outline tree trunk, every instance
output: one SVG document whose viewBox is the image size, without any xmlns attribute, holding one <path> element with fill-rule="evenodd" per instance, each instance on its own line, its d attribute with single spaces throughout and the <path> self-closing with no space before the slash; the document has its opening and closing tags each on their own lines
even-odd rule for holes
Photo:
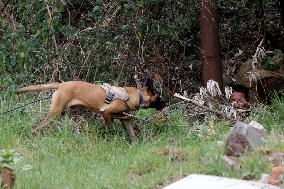
<svg viewBox="0 0 284 189">
<path fill-rule="evenodd" d="M 218 25 L 216 5 L 216 0 L 200 0 L 200 16 L 201 38 L 202 55 L 203 71 L 202 76 L 203 82 L 206 86 L 207 81 L 211 79 L 219 83 L 220 88 L 222 91 L 223 87 L 222 67 L 220 57 L 219 38 Z"/>
<path fill-rule="evenodd" d="M 283 0 L 279 0 L 280 8 L 281 19 L 283 28 L 284 30 L 284 4 Z"/>
</svg>

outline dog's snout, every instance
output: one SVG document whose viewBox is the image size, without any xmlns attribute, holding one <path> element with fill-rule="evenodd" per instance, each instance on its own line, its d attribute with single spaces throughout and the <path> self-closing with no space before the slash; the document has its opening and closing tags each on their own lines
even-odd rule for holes
<svg viewBox="0 0 284 189">
<path fill-rule="evenodd" d="M 155 108 L 157 110 L 162 110 L 166 105 L 166 103 L 161 96 L 158 95 L 155 101 L 150 104 L 150 108 Z"/>
</svg>

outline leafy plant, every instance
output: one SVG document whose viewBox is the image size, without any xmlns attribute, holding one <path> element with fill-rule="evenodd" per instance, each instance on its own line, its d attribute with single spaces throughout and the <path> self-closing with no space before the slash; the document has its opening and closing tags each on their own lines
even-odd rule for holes
<svg viewBox="0 0 284 189">
<path fill-rule="evenodd" d="M 15 163 L 16 157 L 16 153 L 12 150 L 0 150 L 0 170 L 6 167 L 7 168 L 13 169 Z"/>
</svg>

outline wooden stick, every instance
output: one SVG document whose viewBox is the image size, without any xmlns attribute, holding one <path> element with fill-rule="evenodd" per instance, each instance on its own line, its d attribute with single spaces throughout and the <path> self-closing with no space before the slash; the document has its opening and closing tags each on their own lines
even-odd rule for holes
<svg viewBox="0 0 284 189">
<path fill-rule="evenodd" d="M 223 116 L 223 113 L 219 111 L 215 110 L 213 110 L 207 107 L 197 103 L 198 102 L 196 102 L 192 100 L 177 93 L 175 93 L 174 96 L 175 97 L 182 99 L 186 101 L 188 101 L 195 105 L 200 107 L 206 110 L 219 115 Z"/>
</svg>

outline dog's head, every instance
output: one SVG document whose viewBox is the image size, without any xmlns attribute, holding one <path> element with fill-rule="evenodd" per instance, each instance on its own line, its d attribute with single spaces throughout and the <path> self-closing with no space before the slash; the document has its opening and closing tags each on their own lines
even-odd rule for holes
<svg viewBox="0 0 284 189">
<path fill-rule="evenodd" d="M 166 103 L 157 91 L 155 91 L 153 83 L 153 80 L 151 78 L 147 77 L 143 83 L 142 89 L 144 90 L 143 96 L 144 102 L 144 107 L 147 108 L 155 108 L 157 110 L 161 110 L 165 107 Z"/>
</svg>

